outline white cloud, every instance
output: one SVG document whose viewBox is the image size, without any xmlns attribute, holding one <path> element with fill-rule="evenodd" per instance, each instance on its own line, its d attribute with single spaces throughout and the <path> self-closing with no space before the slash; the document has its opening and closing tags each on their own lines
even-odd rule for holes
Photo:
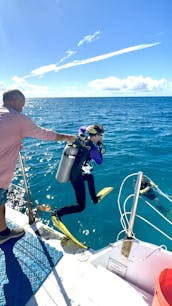
<svg viewBox="0 0 172 306">
<path fill-rule="evenodd" d="M 69 50 L 64 53 L 66 53 L 66 57 L 65 55 L 62 59 L 60 59 L 59 63 L 63 62 L 64 61 L 68 58 L 72 56 L 78 52 L 73 50 Z"/>
<path fill-rule="evenodd" d="M 97 31 L 93 34 L 91 34 L 86 36 L 81 40 L 79 42 L 75 48 L 72 49 L 74 50 L 69 50 L 65 52 L 67 54 L 57 63 L 61 63 L 64 62 L 64 61 L 72 56 L 77 53 L 79 48 L 85 43 L 91 43 L 93 40 L 101 38 L 100 37 L 100 31 Z"/>
<path fill-rule="evenodd" d="M 172 82 L 170 82 L 169 85 L 169 87 L 172 93 Z"/>
<path fill-rule="evenodd" d="M 86 36 L 81 40 L 78 42 L 77 46 L 79 47 L 85 43 L 91 43 L 92 41 L 100 38 L 100 31 L 97 31 L 92 34 Z"/>
<path fill-rule="evenodd" d="M 56 64 L 52 64 L 43 66 L 40 67 L 35 69 L 30 73 L 32 74 L 27 76 L 26 77 L 26 78 L 31 76 L 31 75 L 34 76 L 41 76 L 49 72 L 56 71 L 56 66 L 57 68 Z"/>
<path fill-rule="evenodd" d="M 89 82 L 88 86 L 95 89 L 99 91 L 108 91 L 114 93 L 120 93 L 125 94 L 139 92 L 141 93 L 146 92 L 144 93 L 158 92 L 162 91 L 170 87 L 170 84 L 168 83 L 166 79 L 162 78 L 158 80 L 155 80 L 150 77 L 136 76 L 129 76 L 125 79 L 121 79 L 114 76 L 112 76 L 107 78 L 101 79 L 97 79 L 90 82 Z"/>
<path fill-rule="evenodd" d="M 32 84 L 28 82 L 23 78 L 16 76 L 15 75 L 12 79 L 12 84 L 9 86 L 5 86 L 5 87 L 2 91 L 0 88 L 1 93 L 5 91 L 6 90 L 14 89 L 16 88 L 22 91 L 27 97 L 32 96 L 30 97 L 37 96 L 44 96 L 48 94 L 48 88 L 47 86 L 43 86 Z"/>
<path fill-rule="evenodd" d="M 0 95 L 6 90 L 17 88 L 21 90 L 25 95 L 27 97 L 58 97 L 64 96 L 69 97 L 73 96 L 77 97 L 92 96 L 127 96 L 138 95 L 142 96 L 149 95 L 147 96 L 156 95 L 166 95 L 172 93 L 172 83 L 163 78 L 155 80 L 150 77 L 138 76 L 129 76 L 124 79 L 116 78 L 118 77 L 112 76 L 107 78 L 94 80 L 88 83 L 88 86 L 76 84 L 74 84 L 71 86 L 64 84 L 62 88 L 54 87 L 41 86 L 29 83 L 24 79 L 17 76 L 13 76 L 13 81 L 11 86 L 7 88 L 3 82 L 0 82 L 4 86 L 0 87 Z"/>
<path fill-rule="evenodd" d="M 71 67 L 73 67 L 87 64 L 104 60 L 108 58 L 109 58 L 123 54 L 140 50 L 147 48 L 156 46 L 157 45 L 161 43 L 159 42 L 154 42 L 156 43 L 148 44 L 142 44 L 126 48 L 108 53 L 100 55 L 86 59 L 80 60 L 75 60 L 66 64 L 62 65 L 57 65 L 53 64 L 39 67 L 40 68 L 35 69 L 32 71 L 30 76 L 41 76 L 45 74 L 45 73 L 52 72 L 52 71 L 57 72 L 63 69 L 73 68 Z"/>
</svg>

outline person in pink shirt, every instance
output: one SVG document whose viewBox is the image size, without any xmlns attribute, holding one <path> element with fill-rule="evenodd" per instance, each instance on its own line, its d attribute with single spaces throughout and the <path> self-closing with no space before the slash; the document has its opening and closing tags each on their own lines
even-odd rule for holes
<svg viewBox="0 0 172 306">
<path fill-rule="evenodd" d="M 5 204 L 7 201 L 7 196 L 8 188 L 11 182 L 16 166 L 18 156 L 21 149 L 22 141 L 25 137 L 31 137 L 40 139 L 48 141 L 53 140 L 61 141 L 74 142 L 76 137 L 72 135 L 57 133 L 53 131 L 42 128 L 34 123 L 32 120 L 25 115 L 21 113 L 23 108 L 25 104 L 25 97 L 21 91 L 16 89 L 14 90 L 9 90 L 3 94 L 3 105 L 0 109 L 0 245 L 12 238 L 21 237 L 24 233 L 24 229 L 20 228 L 10 229 L 7 226 L 5 218 Z"/>
</svg>

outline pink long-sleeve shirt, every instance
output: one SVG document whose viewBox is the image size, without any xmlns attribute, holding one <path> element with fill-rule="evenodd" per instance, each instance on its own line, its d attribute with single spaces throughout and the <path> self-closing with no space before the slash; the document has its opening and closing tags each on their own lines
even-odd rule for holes
<svg viewBox="0 0 172 306">
<path fill-rule="evenodd" d="M 18 156 L 20 149 L 21 149 L 22 139 L 26 137 L 31 137 L 40 139 L 45 140 L 56 140 L 56 133 L 52 131 L 44 129 L 38 126 L 29 118 L 23 114 L 12 109 L 8 109 L 4 107 L 0 107 L 0 188 L 8 189 L 9 185 L 11 182 L 13 174 L 15 169 Z"/>
</svg>

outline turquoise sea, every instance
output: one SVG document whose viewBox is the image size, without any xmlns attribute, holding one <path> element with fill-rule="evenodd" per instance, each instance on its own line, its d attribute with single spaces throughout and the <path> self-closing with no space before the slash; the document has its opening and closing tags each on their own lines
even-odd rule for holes
<svg viewBox="0 0 172 306">
<path fill-rule="evenodd" d="M 63 217 L 63 221 L 76 237 L 96 250 L 116 240 L 117 234 L 122 230 L 119 218 L 117 199 L 120 186 L 124 178 L 130 174 L 141 171 L 155 182 L 164 193 L 172 197 L 172 97 L 117 97 L 113 98 L 51 98 L 29 99 L 23 112 L 33 119 L 35 123 L 45 128 L 54 130 L 58 132 L 76 134 L 80 126 L 98 123 L 103 124 L 105 130 L 104 141 L 106 148 L 103 165 L 94 165 L 95 182 L 97 191 L 106 186 L 114 186 L 114 191 L 110 194 L 98 205 L 94 205 L 91 201 L 89 194 L 87 194 L 87 206 L 84 212 Z M 35 207 L 46 202 L 53 208 L 75 203 L 75 195 L 70 183 L 60 183 L 56 181 L 55 176 L 65 143 L 43 141 L 36 139 L 29 138 L 24 140 L 22 152 L 32 201 Z M 159 244 L 166 244 L 168 249 L 172 250 L 172 242 L 137 218 L 134 230 L 136 237 Z M 168 235 L 172 236 L 171 226 L 165 223 L 140 198 L 138 208 L 138 212 L 162 230 L 168 230 Z M 158 194 L 162 207 L 161 212 L 172 221 L 172 203 Z M 124 200 L 126 195 L 133 193 L 134 177 L 126 184 Z M 39 216 L 46 224 L 52 225 L 49 213 L 41 212 Z M 17 181 L 21 180 L 20 173 L 17 168 Z"/>
</svg>

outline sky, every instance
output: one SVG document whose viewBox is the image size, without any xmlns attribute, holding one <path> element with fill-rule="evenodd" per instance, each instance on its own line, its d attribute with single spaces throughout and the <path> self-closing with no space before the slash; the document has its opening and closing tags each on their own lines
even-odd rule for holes
<svg viewBox="0 0 172 306">
<path fill-rule="evenodd" d="M 28 98 L 43 97 L 104 97 L 127 96 L 172 96 L 172 90 L 172 0 L 0 0 L 0 95 L 7 90 L 17 88 L 23 92 Z"/>
</svg>

